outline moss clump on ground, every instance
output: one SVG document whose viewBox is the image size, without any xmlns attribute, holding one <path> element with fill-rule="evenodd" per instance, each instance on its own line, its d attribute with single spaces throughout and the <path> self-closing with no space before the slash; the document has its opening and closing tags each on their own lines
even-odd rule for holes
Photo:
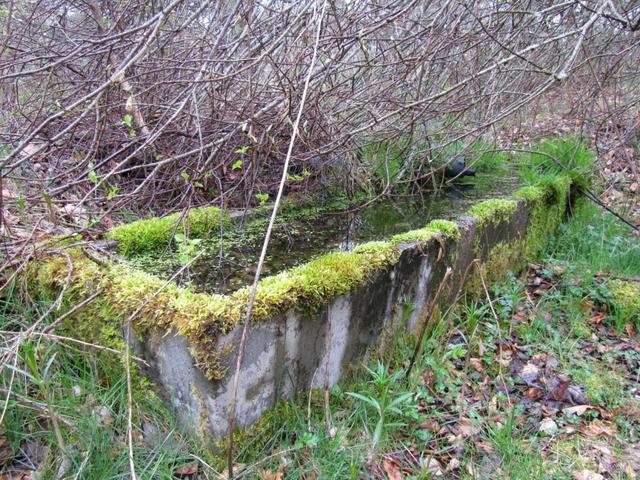
<svg viewBox="0 0 640 480">
<path fill-rule="evenodd" d="M 607 285 L 611 293 L 614 301 L 614 307 L 622 322 L 631 321 L 635 322 L 636 326 L 640 326 L 640 285 L 636 282 L 617 280 L 613 280 Z"/>
<path fill-rule="evenodd" d="M 107 238 L 118 241 L 119 253 L 125 256 L 158 250 L 166 247 L 175 233 L 188 233 L 188 237 L 195 238 L 201 238 L 206 237 L 219 230 L 220 226 L 226 227 L 230 226 L 230 220 L 226 214 L 217 207 L 204 207 L 192 209 L 187 213 L 180 212 L 159 218 L 152 218 L 140 220 L 113 228 L 107 234 Z"/>
<path fill-rule="evenodd" d="M 513 200 L 501 199 L 488 199 L 477 204 L 471 207 L 468 211 L 469 214 L 477 218 L 478 226 L 481 226 L 489 222 L 493 223 L 495 225 L 508 220 L 515 212 L 517 208 L 517 202 Z"/>
</svg>

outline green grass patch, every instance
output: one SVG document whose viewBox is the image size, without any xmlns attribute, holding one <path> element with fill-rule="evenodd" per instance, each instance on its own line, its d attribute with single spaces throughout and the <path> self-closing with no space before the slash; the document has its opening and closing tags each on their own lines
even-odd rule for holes
<svg viewBox="0 0 640 480">
<path fill-rule="evenodd" d="M 33 477 L 48 480 L 62 478 L 115 479 L 128 477 L 130 471 L 126 439 L 128 406 L 123 354 L 86 347 L 60 339 L 48 339 L 38 335 L 17 337 L 47 310 L 48 304 L 29 305 L 13 292 L 0 299 L 0 329 L 12 332 L 11 337 L 17 341 L 18 360 L 5 365 L 0 374 L 4 387 L 11 385 L 12 392 L 2 426 L 2 431 L 17 464 L 4 466 L 8 476 L 11 468 L 31 470 L 30 463 L 35 460 L 33 451 L 44 455 L 36 471 L 30 472 Z M 178 431 L 171 414 L 150 388 L 148 382 L 137 375 L 133 360 L 134 377 L 132 411 L 135 467 L 138 478 L 173 478 L 175 467 L 194 461 L 191 452 L 208 459 L 207 452 Z M 60 325 L 56 334 L 75 334 L 72 327 Z M 43 318 L 42 329 L 65 310 Z M 4 393 L 0 398 L 4 407 Z"/>
</svg>

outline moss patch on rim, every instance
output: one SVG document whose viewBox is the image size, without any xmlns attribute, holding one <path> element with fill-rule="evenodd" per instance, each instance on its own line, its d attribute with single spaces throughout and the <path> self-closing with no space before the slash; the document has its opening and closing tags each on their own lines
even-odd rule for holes
<svg viewBox="0 0 640 480">
<path fill-rule="evenodd" d="M 507 220 L 514 214 L 517 208 L 517 201 L 506 199 L 488 199 L 472 206 L 468 211 L 469 214 L 477 218 L 478 226 L 482 226 L 488 222 L 495 224 L 498 224 Z"/>
<path fill-rule="evenodd" d="M 227 214 L 215 206 L 190 209 L 187 213 L 179 212 L 163 217 L 157 217 L 139 220 L 113 228 L 107 232 L 106 237 L 117 242 L 119 253 L 124 256 L 153 251 L 165 248 L 170 242 L 175 233 L 184 233 L 191 238 L 205 238 L 218 231 L 221 227 L 228 228 L 231 222 Z"/>
<path fill-rule="evenodd" d="M 32 262 L 29 267 L 28 277 L 37 294 L 53 298 L 65 287 L 64 300 L 69 305 L 75 305 L 101 289 L 103 293 L 73 315 L 77 333 L 84 338 L 92 340 L 99 329 L 118 327 L 136 312 L 133 322 L 136 333 L 143 336 L 145 329 L 154 327 L 177 332 L 188 339 L 196 364 L 210 380 L 221 379 L 227 374 L 222 359 L 229 352 L 219 349 L 217 343 L 219 336 L 228 333 L 244 319 L 251 287 L 246 287 L 228 295 L 212 295 L 196 292 L 165 281 L 146 273 L 120 265 L 110 264 L 104 267 L 93 262 L 77 250 L 68 250 L 68 256 L 56 255 Z M 295 308 L 315 309 L 335 296 L 347 293 L 370 279 L 377 273 L 394 264 L 401 253 L 391 242 L 372 242 L 360 246 L 351 252 L 330 252 L 307 263 L 259 281 L 254 307 L 253 320 L 260 321 Z M 73 266 L 69 270 L 69 257 Z"/>
<path fill-rule="evenodd" d="M 425 241 L 435 237 L 441 235 L 448 239 L 456 241 L 460 239 L 460 232 L 458 226 L 455 222 L 439 219 L 437 219 L 432 221 L 424 227 L 420 229 L 413 230 L 392 236 L 391 241 L 397 243 L 416 241 Z"/>
</svg>

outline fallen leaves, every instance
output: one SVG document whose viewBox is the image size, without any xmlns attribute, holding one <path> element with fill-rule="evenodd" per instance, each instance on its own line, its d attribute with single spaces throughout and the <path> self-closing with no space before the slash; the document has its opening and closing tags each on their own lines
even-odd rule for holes
<svg viewBox="0 0 640 480">
<path fill-rule="evenodd" d="M 173 473 L 174 477 L 181 478 L 186 477 L 197 474 L 199 469 L 197 463 L 194 462 L 186 464 L 180 465 L 174 468 Z"/>
<path fill-rule="evenodd" d="M 553 400 L 559 402 L 563 399 L 569 387 L 570 383 L 565 380 L 560 380 L 557 384 L 551 391 L 549 397 Z"/>
<path fill-rule="evenodd" d="M 566 408 L 563 410 L 565 413 L 574 414 L 580 416 L 584 414 L 587 410 L 591 409 L 595 409 L 596 408 L 590 405 L 577 405 L 575 406 Z"/>
<path fill-rule="evenodd" d="M 597 473 L 587 469 L 584 469 L 574 473 L 573 478 L 575 480 L 604 480 L 603 476 Z"/>
<path fill-rule="evenodd" d="M 583 430 L 584 434 L 590 437 L 608 436 L 615 437 L 618 433 L 617 427 L 612 423 L 606 423 L 602 421 L 598 420 L 594 420 L 586 426 Z"/>
<path fill-rule="evenodd" d="M 539 379 L 540 375 L 540 368 L 532 363 L 526 363 L 522 368 L 519 375 L 520 379 L 526 383 L 530 385 L 535 383 Z"/>
<path fill-rule="evenodd" d="M 468 418 L 462 417 L 459 422 L 458 427 L 460 432 L 463 437 L 467 437 L 478 434 L 481 430 L 480 426 L 475 424 Z"/>
<path fill-rule="evenodd" d="M 16 471 L 9 473 L 4 473 L 0 476 L 0 480 L 34 480 L 37 478 L 35 472 L 29 471 Z"/>
<path fill-rule="evenodd" d="M 383 468 L 389 480 L 403 480 L 404 476 L 402 473 L 400 464 L 395 460 L 391 458 L 385 458 L 383 461 Z"/>
<path fill-rule="evenodd" d="M 285 466 L 282 465 L 274 472 L 270 470 L 261 470 L 258 477 L 262 480 L 282 480 L 284 477 Z M 402 479 L 402 477 L 399 478 Z M 395 480 L 397 479 L 392 479 Z"/>
</svg>

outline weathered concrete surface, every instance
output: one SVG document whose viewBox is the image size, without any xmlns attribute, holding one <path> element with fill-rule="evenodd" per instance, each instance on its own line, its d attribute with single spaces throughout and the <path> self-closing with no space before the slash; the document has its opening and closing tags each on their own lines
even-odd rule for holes
<svg viewBox="0 0 640 480">
<path fill-rule="evenodd" d="M 311 386 L 334 385 L 350 366 L 357 364 L 372 346 L 385 346 L 393 335 L 404 329 L 413 330 L 418 326 L 418 319 L 433 297 L 449 266 L 453 274 L 441 301 L 440 307 L 445 310 L 457 295 L 465 271 L 474 258 L 486 259 L 495 245 L 524 238 L 530 213 L 525 201 L 519 199 L 517 211 L 507 220 L 496 224 L 489 222 L 480 225 L 474 217 L 466 217 L 459 220 L 461 240 L 442 243 L 434 239 L 424 242 L 412 242 L 400 245 L 402 253 L 398 262 L 365 285 L 348 294 L 333 299 L 323 308 L 313 313 L 292 311 L 252 326 L 247 342 L 238 394 L 237 424 L 242 427 L 250 426 L 281 399 L 292 397 L 296 392 L 308 390 Z M 231 368 L 224 380 L 208 381 L 193 363 L 187 342 L 178 335 L 151 331 L 143 343 L 144 355 L 151 364 L 150 375 L 157 380 L 167 401 L 172 404 L 182 425 L 195 432 L 217 438 L 224 436 L 227 430 L 235 350 L 224 359 Z M 237 327 L 234 331 L 218 340 L 218 348 L 238 346 L 241 327 Z M 402 326 L 403 311 L 410 303 L 414 310 Z"/>
</svg>

